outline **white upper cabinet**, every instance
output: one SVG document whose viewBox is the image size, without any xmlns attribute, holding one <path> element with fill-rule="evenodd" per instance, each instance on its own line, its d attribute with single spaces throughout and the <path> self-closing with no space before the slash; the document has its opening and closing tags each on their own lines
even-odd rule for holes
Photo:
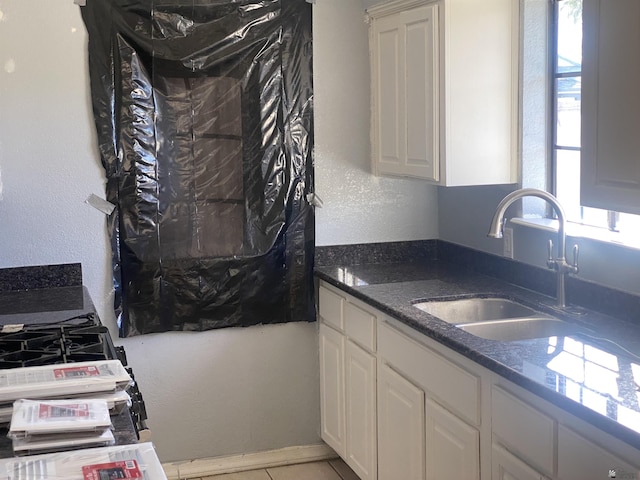
<svg viewBox="0 0 640 480">
<path fill-rule="evenodd" d="M 581 187 L 581 204 L 604 209 L 640 214 L 640 96 L 638 92 L 640 77 L 640 3 L 636 0 L 583 0 L 582 130 Z"/>
<path fill-rule="evenodd" d="M 372 145 L 373 165 L 375 173 L 417 177 L 448 186 L 516 183 L 517 177 L 519 0 L 400 0 L 369 8 L 372 85 Z"/>
<path fill-rule="evenodd" d="M 438 98 L 439 90 L 437 21 L 439 8 L 434 4 L 379 18 L 372 25 L 372 48 L 374 53 L 372 57 L 375 120 L 374 133 L 376 139 L 375 154 L 377 173 L 413 176 L 438 181 L 439 177 L 438 146 Z"/>
</svg>

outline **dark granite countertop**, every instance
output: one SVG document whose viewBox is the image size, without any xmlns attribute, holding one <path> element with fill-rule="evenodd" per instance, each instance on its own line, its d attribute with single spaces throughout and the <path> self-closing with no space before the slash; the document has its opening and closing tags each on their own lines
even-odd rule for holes
<svg viewBox="0 0 640 480">
<path fill-rule="evenodd" d="M 66 322 L 75 317 L 90 314 L 95 315 L 95 308 L 87 290 L 83 285 L 81 264 L 70 264 L 31 266 L 8 268 L 0 268 L 0 326 L 20 324 L 27 325 Z M 78 323 L 87 319 L 83 317 Z M 69 323 L 77 323 L 73 319 Z"/>
<path fill-rule="evenodd" d="M 95 314 L 95 307 L 86 288 L 82 286 L 67 286 L 63 287 L 44 288 L 29 290 L 0 291 L 0 326 L 4 325 L 23 324 L 28 325 L 64 322 L 77 317 L 89 314 Z M 85 318 L 80 318 L 77 323 L 87 320 Z M 69 323 L 75 323 L 72 319 Z"/>
<path fill-rule="evenodd" d="M 631 352 L 640 353 L 640 326 L 580 307 L 573 307 L 560 313 L 555 306 L 555 299 L 492 277 L 486 276 L 456 263 L 439 259 L 422 259 L 418 262 L 350 265 L 346 260 L 338 265 L 316 265 L 316 276 L 360 299 L 483 366 L 636 448 L 640 448 L 640 359 Z M 523 303 L 543 312 L 586 327 L 590 337 L 575 335 L 515 341 L 497 341 L 480 338 L 432 316 L 413 306 L 417 301 L 446 296 L 462 296 L 471 294 L 500 295 Z"/>
</svg>

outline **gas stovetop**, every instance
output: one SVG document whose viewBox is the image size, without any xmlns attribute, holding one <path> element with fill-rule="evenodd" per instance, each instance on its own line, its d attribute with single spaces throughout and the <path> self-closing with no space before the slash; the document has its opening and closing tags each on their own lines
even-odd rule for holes
<svg viewBox="0 0 640 480">
<path fill-rule="evenodd" d="M 21 331 L 14 333 L 0 333 L 0 369 L 3 369 L 64 363 L 105 360 L 118 358 L 107 328 L 101 325 L 97 325 L 90 319 L 80 325 L 40 325 L 24 326 Z"/>
<path fill-rule="evenodd" d="M 20 330 L 14 333 L 0 333 L 0 370 L 13 368 L 117 359 L 126 367 L 127 363 L 126 355 L 123 347 L 114 347 L 112 340 L 107 327 L 100 325 L 94 314 L 90 313 L 51 324 L 34 324 L 21 326 Z M 147 415 L 144 401 L 136 383 L 128 392 L 132 400 L 130 413 L 136 432 L 146 428 Z M 132 370 L 127 368 L 128 373 L 134 378 Z"/>
</svg>

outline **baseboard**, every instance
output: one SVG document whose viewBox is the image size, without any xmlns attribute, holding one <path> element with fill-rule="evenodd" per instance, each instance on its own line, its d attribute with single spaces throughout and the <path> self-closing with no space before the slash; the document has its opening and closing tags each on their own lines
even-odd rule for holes
<svg viewBox="0 0 640 480">
<path fill-rule="evenodd" d="M 224 457 L 198 459 L 182 462 L 163 463 L 163 468 L 169 480 L 182 480 L 243 471 L 268 468 L 286 465 L 331 459 L 337 457 L 336 453 L 325 444 L 297 446 L 262 452 Z"/>
</svg>

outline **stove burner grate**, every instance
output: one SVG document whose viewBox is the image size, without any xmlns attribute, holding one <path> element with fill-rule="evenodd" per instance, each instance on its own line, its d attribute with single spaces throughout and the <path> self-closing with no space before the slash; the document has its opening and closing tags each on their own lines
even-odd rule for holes
<svg viewBox="0 0 640 480">
<path fill-rule="evenodd" d="M 98 325 L 88 326 L 59 325 L 44 328 L 36 326 L 27 326 L 22 332 L 7 334 L 0 334 L 0 369 L 44 365 L 56 363 L 65 363 L 106 360 L 116 358 L 116 353 L 106 327 Z"/>
</svg>

